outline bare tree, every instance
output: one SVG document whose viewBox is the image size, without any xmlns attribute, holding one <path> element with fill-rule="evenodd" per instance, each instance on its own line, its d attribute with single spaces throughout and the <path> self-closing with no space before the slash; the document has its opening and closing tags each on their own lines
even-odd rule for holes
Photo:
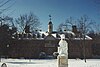
<svg viewBox="0 0 100 67">
<path fill-rule="evenodd" d="M 93 28 L 92 28 L 95 23 L 94 21 L 90 19 L 87 15 L 83 15 L 81 18 L 75 21 L 74 21 L 72 17 L 68 18 L 65 23 L 61 23 L 58 27 L 58 30 L 62 30 L 63 28 L 67 30 L 71 30 L 72 26 L 76 25 L 78 29 L 78 30 L 81 34 L 85 34 L 83 33 L 87 34 L 90 30 L 93 30 Z"/>
<path fill-rule="evenodd" d="M 0 0 L 0 26 L 4 25 L 5 24 L 12 27 L 13 26 L 14 28 L 14 25 L 13 18 L 8 16 L 4 16 L 5 12 L 5 11 L 9 11 L 7 10 L 15 4 L 12 2 L 15 2 L 15 0 Z"/>
<path fill-rule="evenodd" d="M 57 27 L 58 33 L 60 30 L 60 32 L 64 30 L 72 30 L 70 28 L 72 27 L 74 22 L 72 17 L 71 17 L 67 18 L 68 19 L 64 22 L 66 23 L 63 23 L 59 24 L 58 29 Z"/>
<path fill-rule="evenodd" d="M 10 27 L 14 26 L 13 18 L 8 16 L 1 16 L 0 19 L 0 24 L 1 26 L 5 24 L 9 25 Z"/>
<path fill-rule="evenodd" d="M 17 23 L 20 31 L 24 32 L 26 28 L 27 28 L 32 31 L 33 31 L 39 28 L 40 27 L 40 23 L 38 17 L 32 13 L 31 12 L 28 16 L 28 14 L 20 15 L 20 17 L 16 19 L 16 23 Z"/>
<path fill-rule="evenodd" d="M 96 27 L 94 27 L 95 29 L 95 34 L 100 34 L 100 24 L 95 23 L 97 24 L 93 25 Z"/>
<path fill-rule="evenodd" d="M 88 16 L 85 15 L 83 16 L 79 19 L 78 20 L 78 24 L 77 24 L 80 34 L 79 33 L 80 36 L 80 40 L 84 42 L 81 42 L 80 46 L 79 44 L 80 48 L 81 50 L 82 48 L 82 53 L 80 54 L 84 55 L 85 63 L 86 61 L 86 46 L 85 41 L 86 35 L 89 31 L 90 30 L 91 30 L 93 26 L 92 25 L 96 22 L 94 22 L 91 20 L 90 20 Z M 82 37 L 84 39 L 81 40 Z"/>
<path fill-rule="evenodd" d="M 93 25 L 95 22 L 90 19 L 89 19 L 89 17 L 85 15 L 81 17 L 81 18 L 75 21 L 73 21 L 72 17 L 69 18 L 69 19 L 67 19 L 65 23 L 63 23 L 59 26 L 59 29 L 62 29 L 62 26 L 66 26 L 68 30 L 68 28 L 70 29 L 72 26 L 74 26 L 74 25 L 77 26 L 77 28 L 78 29 L 77 32 L 78 32 L 78 34 L 76 34 L 76 37 L 79 37 L 80 38 L 80 42 L 79 43 L 80 54 L 81 54 L 81 57 L 84 56 L 85 62 L 86 62 L 86 56 L 85 56 L 86 53 L 85 53 L 85 35 L 92 29 Z M 83 39 L 84 39 L 84 42 L 83 42 Z M 70 41 L 72 41 L 69 39 Z M 69 27 L 68 27 L 69 26 Z M 78 35 L 78 36 L 77 35 Z M 70 37 L 69 37 L 70 38 Z M 82 39 L 82 40 L 81 39 Z"/>
<path fill-rule="evenodd" d="M 77 25 L 79 30 L 81 34 L 87 34 L 89 31 L 90 30 L 92 29 L 93 25 L 95 22 L 90 19 L 89 18 L 87 15 L 82 16 L 79 20 L 78 18 L 78 22 Z"/>
<path fill-rule="evenodd" d="M 10 33 L 13 31 L 11 30 L 15 28 L 9 29 L 9 26 L 12 26 L 10 27 L 14 26 L 13 22 L 13 18 L 12 18 L 8 16 L 4 16 L 6 10 L 7 11 L 8 11 L 10 7 L 14 5 L 15 4 L 11 2 L 15 0 L 0 0 L 0 41 L 1 47 L 0 52 L 1 50 L 0 55 L 0 59 L 2 55 L 7 53 L 6 49 L 7 45 L 8 44 L 12 42 L 10 42 L 11 38 L 11 37 Z M 14 30 L 13 32 L 15 32 Z M 0 60 L 1 62 L 1 58 Z"/>
</svg>

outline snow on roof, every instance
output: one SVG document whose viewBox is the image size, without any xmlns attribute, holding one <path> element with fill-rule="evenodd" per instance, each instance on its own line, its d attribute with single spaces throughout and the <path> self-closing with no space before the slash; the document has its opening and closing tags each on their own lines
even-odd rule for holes
<svg viewBox="0 0 100 67">
<path fill-rule="evenodd" d="M 92 38 L 87 35 L 85 35 L 85 40 L 92 40 Z M 83 40 L 83 38 L 81 38 L 77 37 L 79 38 L 74 38 L 72 39 L 79 40 Z"/>
<path fill-rule="evenodd" d="M 56 34 L 52 34 L 52 37 L 53 35 L 56 39 Z"/>
<path fill-rule="evenodd" d="M 91 39 L 92 41 L 92 38 L 87 35 L 85 36 L 87 39 Z"/>
<path fill-rule="evenodd" d="M 72 38 L 75 40 L 83 40 L 83 38 Z M 85 40 L 93 40 L 91 39 L 85 38 Z"/>
<path fill-rule="evenodd" d="M 41 31 L 43 32 L 39 32 L 40 34 L 44 34 L 46 37 L 48 34 L 48 33 Z"/>
<path fill-rule="evenodd" d="M 42 31 L 39 31 L 34 33 L 35 35 L 39 34 L 40 36 L 41 37 L 35 39 L 43 39 L 45 38 L 42 38 L 42 34 L 44 34 L 44 36 L 48 36 L 49 34 L 46 32 Z M 56 38 L 57 38 L 57 33 L 59 37 L 60 35 L 60 38 L 62 34 L 60 34 L 58 32 L 50 34 Z M 67 31 L 63 32 L 63 34 L 67 34 L 65 33 L 72 34 L 74 37 L 75 35 L 75 33 L 71 31 Z M 85 39 L 88 40 L 92 40 L 92 38 L 87 35 L 85 35 Z M 83 38 L 77 37 L 78 38 L 74 38 L 72 39 L 79 40 L 83 40 Z"/>
<path fill-rule="evenodd" d="M 75 35 L 75 33 L 71 31 L 67 31 L 64 33 L 68 33 L 73 35 L 74 37 Z"/>
</svg>

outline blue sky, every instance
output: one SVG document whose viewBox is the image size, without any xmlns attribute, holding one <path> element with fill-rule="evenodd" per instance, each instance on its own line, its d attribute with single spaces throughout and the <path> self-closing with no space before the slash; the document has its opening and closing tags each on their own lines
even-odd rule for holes
<svg viewBox="0 0 100 67">
<path fill-rule="evenodd" d="M 14 5 L 10 8 L 11 10 L 9 11 L 14 11 L 10 14 L 9 12 L 9 15 L 16 18 L 19 17 L 20 14 L 24 14 L 32 12 L 37 16 L 38 16 L 41 23 L 42 23 L 41 28 L 42 30 L 47 31 L 47 25 L 49 21 L 49 16 L 47 15 L 51 14 L 52 16 L 52 21 L 54 26 L 54 30 L 56 30 L 58 25 L 61 23 L 64 23 L 66 19 L 70 17 L 70 16 L 74 18 L 75 19 L 77 19 L 84 15 L 90 16 L 88 17 L 96 21 L 97 22 L 99 22 L 100 14 L 98 13 L 100 13 L 98 8 L 100 7 L 95 3 L 94 4 L 94 0 L 14 0 L 16 1 Z"/>
</svg>

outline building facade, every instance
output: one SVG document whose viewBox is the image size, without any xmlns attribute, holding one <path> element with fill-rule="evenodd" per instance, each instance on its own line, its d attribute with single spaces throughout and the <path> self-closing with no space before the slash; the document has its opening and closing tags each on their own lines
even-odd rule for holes
<svg viewBox="0 0 100 67">
<path fill-rule="evenodd" d="M 66 40 L 68 43 L 68 57 L 71 58 L 94 58 L 92 57 L 96 55 L 95 48 L 92 46 L 94 46 L 93 43 L 97 42 L 95 41 L 91 38 L 89 36 L 85 35 L 85 39 L 84 39 L 81 37 L 79 37 L 79 32 L 77 30 L 76 26 L 74 26 L 72 27 L 72 31 L 68 31 L 60 32 L 61 33 L 53 31 L 53 25 L 51 21 L 48 24 L 48 32 L 37 31 L 33 33 L 15 33 L 13 36 L 13 38 L 10 43 L 6 45 L 4 49 L 3 48 L 1 45 L 0 50 L 5 50 L 2 52 L 6 54 L 2 54 L 1 52 L 1 56 L 5 56 L 13 58 L 55 58 L 54 52 L 55 53 L 57 53 L 57 49 L 59 46 L 60 36 L 61 34 L 65 34 Z M 100 56 L 100 52 L 97 51 L 100 49 L 96 50 L 99 54 Z"/>
</svg>

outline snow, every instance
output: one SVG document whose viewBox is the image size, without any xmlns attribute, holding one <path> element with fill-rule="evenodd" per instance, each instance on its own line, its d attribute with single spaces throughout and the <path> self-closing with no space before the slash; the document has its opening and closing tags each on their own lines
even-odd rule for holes
<svg viewBox="0 0 100 67">
<path fill-rule="evenodd" d="M 68 33 L 73 35 L 74 37 L 75 35 L 75 33 L 71 31 L 65 31 Z"/>
<path fill-rule="evenodd" d="M 84 60 L 79 60 L 81 59 L 77 60 L 70 60 L 71 63 L 69 63 L 69 67 L 100 67 L 100 59 L 88 59 L 86 63 L 85 64 Z"/>
<path fill-rule="evenodd" d="M 7 67 L 57 67 L 57 59 L 40 59 L 42 60 L 38 59 L 29 59 L 31 60 L 27 59 L 1 59 L 0 65 L 1 67 L 2 63 L 6 63 L 7 65 Z M 68 59 L 68 67 L 100 67 L 100 59 L 87 59 L 87 61 L 85 64 L 84 60 L 76 59 Z"/>
<path fill-rule="evenodd" d="M 86 38 L 90 39 L 91 41 L 92 39 L 92 38 L 86 35 Z"/>
</svg>

